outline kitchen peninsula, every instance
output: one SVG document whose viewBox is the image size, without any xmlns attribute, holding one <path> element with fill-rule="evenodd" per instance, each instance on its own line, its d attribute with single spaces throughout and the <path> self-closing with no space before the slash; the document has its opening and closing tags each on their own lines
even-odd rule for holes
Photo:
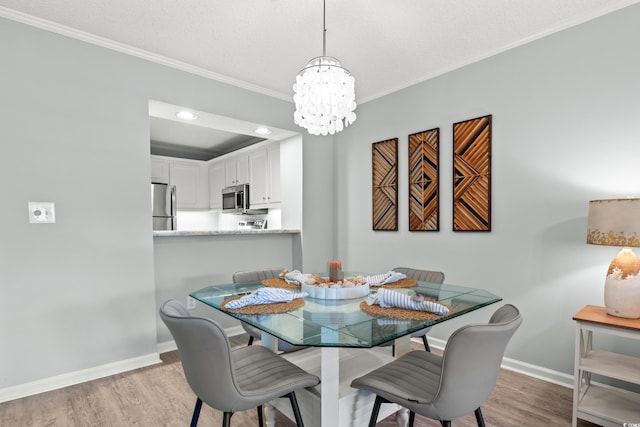
<svg viewBox="0 0 640 427">
<path fill-rule="evenodd" d="M 233 273 L 237 271 L 277 268 L 302 268 L 302 233 L 300 229 L 251 229 L 249 230 L 175 231 L 153 231 L 154 267 L 156 290 L 155 295 L 157 306 L 169 299 L 175 298 L 187 305 L 187 296 L 195 289 L 200 289 L 213 284 L 231 282 Z M 191 313 L 211 318 L 217 321 L 231 334 L 242 331 L 239 321 L 198 303 Z M 163 343 L 172 341 L 166 329 L 160 327 L 160 321 L 157 326 L 158 342 Z"/>
<path fill-rule="evenodd" d="M 206 162 L 157 156 L 151 156 L 151 181 L 177 185 L 177 230 L 153 231 L 155 289 L 156 307 L 168 299 L 176 299 L 189 306 L 188 294 L 194 290 L 219 283 L 229 283 L 234 273 L 240 271 L 279 268 L 302 269 L 302 168 L 291 166 L 302 164 L 302 137 L 296 135 L 277 141 L 267 141 L 244 148 Z M 253 208 L 264 208 L 266 212 L 257 216 L 222 212 L 222 188 L 244 183 L 250 186 L 250 199 L 261 202 L 252 204 Z M 243 332 L 238 321 L 196 302 L 192 313 L 217 320 L 230 334 Z M 157 341 L 161 343 L 174 342 L 168 331 L 157 321 Z"/>
<path fill-rule="evenodd" d="M 178 237 L 201 236 L 213 236 L 236 235 L 243 235 L 250 234 L 254 235 L 273 234 L 300 234 L 300 229 L 247 229 L 243 230 L 237 229 L 239 230 L 216 230 L 194 231 L 185 230 L 169 231 L 153 231 L 153 237 Z"/>
</svg>

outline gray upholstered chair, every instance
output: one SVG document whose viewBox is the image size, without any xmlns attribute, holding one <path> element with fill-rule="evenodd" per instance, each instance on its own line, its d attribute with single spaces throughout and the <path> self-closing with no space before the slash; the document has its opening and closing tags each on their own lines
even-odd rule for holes
<svg viewBox="0 0 640 427">
<path fill-rule="evenodd" d="M 406 274 L 407 278 L 427 282 L 438 284 L 442 284 L 444 282 L 445 276 L 443 272 L 437 271 L 425 270 L 403 267 L 397 267 L 392 270 L 401 273 Z M 423 342 L 426 351 L 430 351 L 430 347 L 426 335 L 431 328 L 432 327 L 427 327 L 415 332 L 411 334 L 411 338 L 421 338 Z M 391 342 L 386 345 L 390 345 L 394 342 Z"/>
<path fill-rule="evenodd" d="M 261 281 L 265 279 L 277 278 L 284 269 L 269 269 L 267 270 L 245 271 L 237 272 L 233 274 L 233 283 L 244 283 L 248 282 Z M 245 331 L 249 336 L 248 346 L 253 344 L 254 339 L 261 339 L 261 331 L 258 329 L 246 323 L 241 321 L 241 325 Z M 298 346 L 290 344 L 282 340 L 278 340 L 278 352 L 291 352 L 307 348 L 306 346 Z"/>
<path fill-rule="evenodd" d="M 505 305 L 497 310 L 486 324 L 477 324 L 461 327 L 450 336 L 442 356 L 422 351 L 412 351 L 388 364 L 352 381 L 351 386 L 358 389 L 369 390 L 377 395 L 370 420 L 369 427 L 375 426 L 381 403 L 396 403 L 410 410 L 409 423 L 412 427 L 416 413 L 432 419 L 439 420 L 444 427 L 450 427 L 453 419 L 463 416 L 473 411 L 479 426 L 484 426 L 484 421 L 480 407 L 490 396 L 495 386 L 505 349 L 510 339 L 522 322 L 518 309 L 512 305 Z"/>
<path fill-rule="evenodd" d="M 199 317 L 193 317 L 177 300 L 169 300 L 160 307 L 160 317 L 171 333 L 177 345 L 179 354 L 187 381 L 197 397 L 191 423 L 192 427 L 196 427 L 203 402 L 216 409 L 224 412 L 223 427 L 229 427 L 231 418 L 234 412 L 257 408 L 259 426 L 263 427 L 262 405 L 277 398 L 286 397 L 290 399 L 297 425 L 303 425 L 295 394 L 296 390 L 316 386 L 319 382 L 319 378 L 308 373 L 265 347 L 259 346 L 243 347 L 232 351 L 226 333 L 216 321 Z"/>
</svg>

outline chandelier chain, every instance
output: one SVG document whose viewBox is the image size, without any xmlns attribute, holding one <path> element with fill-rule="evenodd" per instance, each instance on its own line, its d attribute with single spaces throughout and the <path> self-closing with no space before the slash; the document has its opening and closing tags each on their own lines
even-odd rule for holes
<svg viewBox="0 0 640 427">
<path fill-rule="evenodd" d="M 323 0 L 323 56 L 326 56 L 326 31 L 327 33 L 326 24 L 326 0 Z"/>
</svg>

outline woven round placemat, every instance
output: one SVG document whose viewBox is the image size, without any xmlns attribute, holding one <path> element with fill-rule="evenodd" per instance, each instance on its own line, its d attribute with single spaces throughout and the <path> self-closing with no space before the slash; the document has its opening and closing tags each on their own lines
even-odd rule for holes
<svg viewBox="0 0 640 427">
<path fill-rule="evenodd" d="M 414 320 L 428 320 L 437 319 L 443 316 L 437 314 L 425 311 L 411 310 L 399 308 L 389 308 L 381 307 L 376 304 L 370 305 L 365 301 L 361 301 L 360 306 L 361 310 L 370 314 L 392 317 L 397 319 Z M 449 314 L 453 313 L 453 309 L 450 305 L 439 303 L 445 306 L 450 310 Z"/>
<path fill-rule="evenodd" d="M 413 279 L 404 278 L 392 283 L 382 285 L 381 287 L 389 289 L 390 288 L 403 288 L 415 286 L 417 285 L 417 281 Z"/>
<path fill-rule="evenodd" d="M 228 309 L 224 306 L 229 302 L 241 298 L 239 295 L 225 299 L 220 305 L 222 309 L 230 312 L 242 314 L 270 314 L 287 312 L 304 306 L 305 302 L 303 298 L 297 298 L 290 302 L 275 303 L 267 304 L 251 305 L 235 309 Z"/>
<path fill-rule="evenodd" d="M 284 279 L 280 278 L 271 278 L 267 279 L 263 279 L 261 283 L 265 286 L 270 287 L 282 288 L 289 289 L 299 289 L 302 287 L 298 284 L 291 284 L 285 281 Z"/>
</svg>

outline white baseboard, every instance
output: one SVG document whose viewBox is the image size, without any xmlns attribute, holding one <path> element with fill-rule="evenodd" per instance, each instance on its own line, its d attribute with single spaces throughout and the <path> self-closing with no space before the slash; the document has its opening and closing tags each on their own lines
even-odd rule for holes
<svg viewBox="0 0 640 427">
<path fill-rule="evenodd" d="M 558 385 L 573 389 L 574 381 L 573 375 L 571 375 L 545 368 L 516 360 L 508 358 L 503 358 L 502 368 Z M 446 341 L 429 336 L 429 346 L 441 350 L 445 348 Z"/>
<path fill-rule="evenodd" d="M 177 346 L 173 340 L 172 341 L 168 341 L 163 343 L 158 343 L 158 353 L 160 354 L 168 352 L 177 350 Z"/>
<path fill-rule="evenodd" d="M 235 326 L 231 327 L 225 329 L 225 333 L 226 332 L 228 336 L 236 336 L 245 333 L 245 331 L 240 324 Z"/>
<path fill-rule="evenodd" d="M 0 389 L 0 403 L 49 391 L 85 382 L 160 363 L 159 354 L 177 350 L 174 340 L 158 344 L 158 352 L 144 356 L 125 360 L 70 373 L 64 374 L 11 387 Z M 569 388 L 573 388 L 573 376 L 534 365 L 507 358 L 503 358 L 502 368 L 555 384 Z M 431 346 L 440 350 L 444 349 L 446 342 L 429 336 L 429 341 Z M 225 329 L 229 337 L 244 333 L 242 327 L 238 325 Z"/>
<path fill-rule="evenodd" d="M 158 343 L 158 353 L 161 354 L 163 353 L 178 350 L 174 340 L 171 341 L 164 342 L 162 343 Z M 239 325 L 231 327 L 224 329 L 228 336 L 236 336 L 245 333 L 244 329 Z"/>
<path fill-rule="evenodd" d="M 0 403 L 49 391 L 66 387 L 85 382 L 136 369 L 156 364 L 161 362 L 158 352 L 147 355 L 111 363 L 82 370 L 59 375 L 15 386 L 0 389 Z"/>
</svg>

